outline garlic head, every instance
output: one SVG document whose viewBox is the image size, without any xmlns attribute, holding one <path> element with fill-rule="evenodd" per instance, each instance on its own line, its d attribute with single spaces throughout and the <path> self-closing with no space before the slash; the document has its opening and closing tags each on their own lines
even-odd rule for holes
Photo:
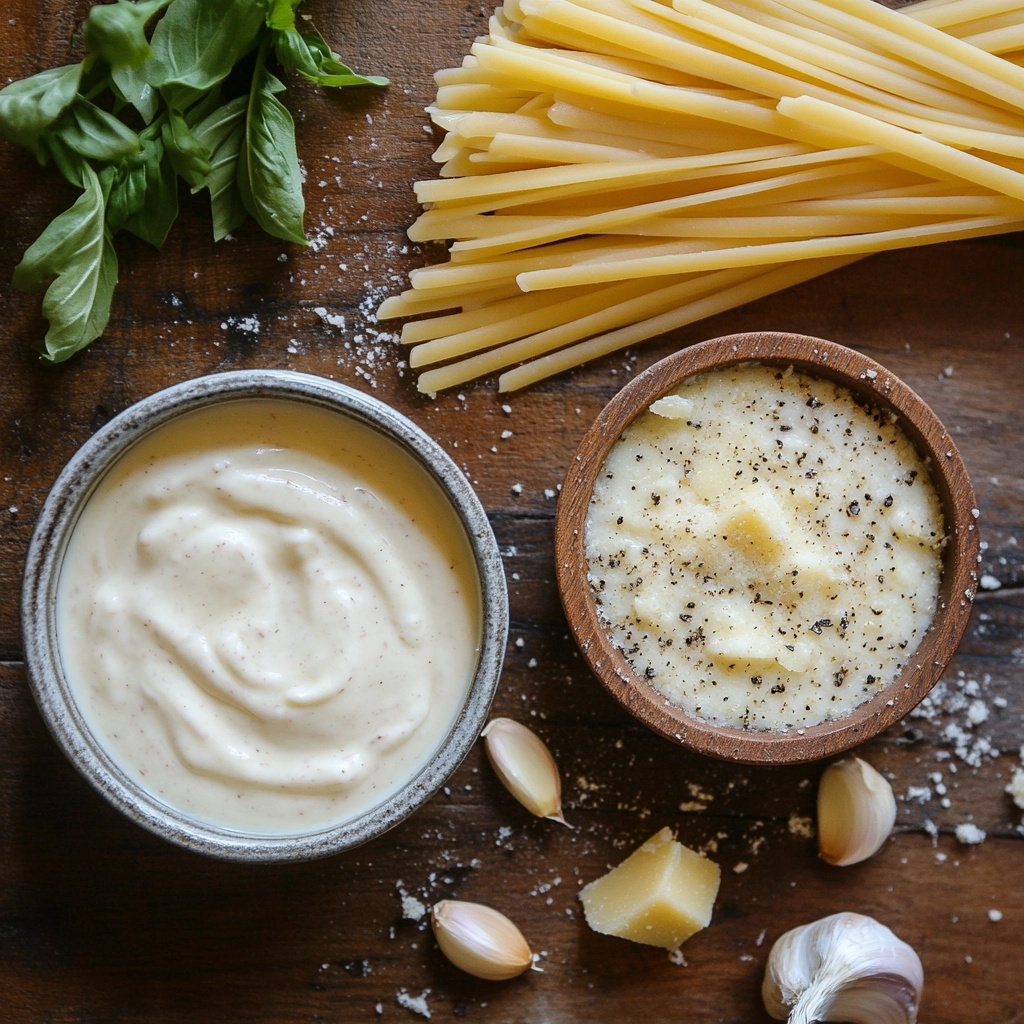
<svg viewBox="0 0 1024 1024">
<path fill-rule="evenodd" d="M 508 980 L 521 974 L 534 964 L 530 947 L 518 927 L 508 918 L 497 910 L 483 904 L 454 900 L 442 900 L 431 908 L 431 921 L 434 935 L 442 952 L 458 968 L 476 977 L 486 980 Z"/>
<path fill-rule="evenodd" d="M 550 751 L 538 735 L 527 727 L 511 719 L 498 717 L 491 720 L 482 733 L 488 758 L 498 777 L 516 800 L 537 817 L 551 818 L 565 825 L 561 804 L 561 781 L 557 765 Z"/>
<path fill-rule="evenodd" d="M 836 914 L 786 932 L 775 943 L 770 953 L 761 992 L 766 1010 L 773 1018 L 795 1024 L 833 1021 L 848 1024 L 915 1024 L 923 985 L 923 969 L 918 954 L 887 927 L 869 916 L 846 912 Z"/>
<path fill-rule="evenodd" d="M 829 765 L 821 776 L 817 795 L 818 839 L 820 856 L 829 864 L 843 866 L 854 864 L 869 858 L 880 849 L 892 831 L 897 813 L 895 797 L 888 781 L 868 763 L 857 757 L 848 757 Z"/>
</svg>

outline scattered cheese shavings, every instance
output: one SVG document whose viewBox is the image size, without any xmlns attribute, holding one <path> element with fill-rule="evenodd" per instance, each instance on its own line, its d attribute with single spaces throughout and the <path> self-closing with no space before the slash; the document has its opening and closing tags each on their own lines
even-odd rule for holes
<svg viewBox="0 0 1024 1024">
<path fill-rule="evenodd" d="M 985 841 L 986 837 L 985 831 L 971 823 L 962 823 L 956 827 L 955 833 L 957 841 L 965 845 L 978 845 Z"/>
<path fill-rule="evenodd" d="M 1024 769 L 1016 768 L 1010 782 L 1006 787 L 1006 791 L 1011 797 L 1015 805 L 1024 811 Z"/>
<path fill-rule="evenodd" d="M 803 817 L 793 812 L 790 816 L 788 822 L 788 830 L 792 835 L 810 838 L 814 836 L 814 826 L 811 817 Z"/>
<path fill-rule="evenodd" d="M 428 1019 L 432 1017 L 432 1013 L 427 1003 L 427 997 L 431 990 L 426 988 L 419 996 L 412 996 L 406 989 L 401 989 L 396 996 L 396 1001 L 398 1005 Z"/>
<path fill-rule="evenodd" d="M 317 306 L 313 311 L 323 322 L 340 330 L 344 330 L 346 326 L 346 321 L 344 315 L 330 313 L 324 306 Z"/>
<path fill-rule="evenodd" d="M 427 911 L 426 906 L 416 897 L 405 893 L 402 897 L 402 909 L 403 917 L 410 920 L 417 921 L 421 920 L 425 915 Z"/>
<path fill-rule="evenodd" d="M 259 335 L 261 328 L 261 323 L 258 317 L 254 315 L 239 317 L 230 316 L 220 324 L 220 330 L 225 331 L 231 329 L 246 334 Z"/>
</svg>

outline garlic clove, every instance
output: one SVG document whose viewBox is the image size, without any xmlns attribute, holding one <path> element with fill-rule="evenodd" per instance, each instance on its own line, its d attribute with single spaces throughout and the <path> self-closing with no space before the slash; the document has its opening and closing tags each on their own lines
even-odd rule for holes
<svg viewBox="0 0 1024 1024">
<path fill-rule="evenodd" d="M 923 986 L 923 969 L 917 953 L 884 925 L 870 917 L 853 913 L 840 913 L 788 931 L 775 942 L 770 952 L 761 994 L 766 1010 L 773 1018 L 795 1024 L 813 1024 L 817 1022 L 844 1022 L 848 1024 L 915 1024 Z"/>
<path fill-rule="evenodd" d="M 896 816 L 896 803 L 890 783 L 868 763 L 857 757 L 848 757 L 829 765 L 822 774 L 818 787 L 817 804 L 819 852 L 823 860 L 832 865 L 845 866 L 863 861 L 878 851 L 892 831 Z"/>
<path fill-rule="evenodd" d="M 506 980 L 520 975 L 534 963 L 531 949 L 517 926 L 507 917 L 491 907 L 477 903 L 453 900 L 442 900 L 431 908 L 431 921 L 434 935 L 442 952 L 456 967 L 478 978 L 486 980 Z"/>
<path fill-rule="evenodd" d="M 499 778 L 515 799 L 536 816 L 552 819 L 566 825 L 561 806 L 561 782 L 557 764 L 545 743 L 529 728 L 511 719 L 499 717 L 491 720 L 483 731 L 486 753 L 491 764 Z"/>
</svg>

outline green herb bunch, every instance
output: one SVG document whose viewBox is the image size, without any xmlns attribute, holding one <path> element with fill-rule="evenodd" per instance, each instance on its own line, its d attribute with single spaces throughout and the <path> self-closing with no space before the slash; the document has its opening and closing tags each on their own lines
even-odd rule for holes
<svg viewBox="0 0 1024 1024">
<path fill-rule="evenodd" d="M 209 190 L 215 240 L 221 240 L 251 216 L 268 234 L 304 245 L 302 178 L 297 156 L 294 121 L 279 98 L 285 87 L 271 69 L 271 63 L 324 86 L 386 85 L 386 78 L 360 76 L 344 65 L 309 22 L 298 28 L 295 14 L 301 0 L 117 0 L 91 8 L 82 33 L 87 56 L 82 62 L 48 70 L 0 89 L 0 134 L 31 151 L 42 165 L 52 164 L 83 194 L 43 230 L 14 271 L 13 285 L 28 292 L 46 289 L 41 307 L 50 327 L 39 349 L 46 360 L 62 362 L 100 336 L 107 325 L 118 269 L 112 238 L 123 229 L 160 249 L 178 213 L 178 177 L 195 191 Z"/>
</svg>

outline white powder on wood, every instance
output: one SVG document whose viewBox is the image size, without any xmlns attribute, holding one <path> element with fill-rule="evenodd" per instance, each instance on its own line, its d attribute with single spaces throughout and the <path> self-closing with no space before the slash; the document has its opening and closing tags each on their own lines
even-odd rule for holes
<svg viewBox="0 0 1024 1024">
<path fill-rule="evenodd" d="M 962 823 L 956 827 L 955 833 L 957 841 L 965 845 L 977 845 L 983 843 L 986 838 L 986 832 L 972 823 Z"/>
<path fill-rule="evenodd" d="M 1024 810 L 1024 769 L 1016 768 L 1010 782 L 1006 787 L 1006 791 L 1011 797 L 1015 805 L 1019 808 Z"/>
<path fill-rule="evenodd" d="M 427 1003 L 427 997 L 430 993 L 431 989 L 426 989 L 418 996 L 412 996 L 407 990 L 403 989 L 398 992 L 396 997 L 396 1001 L 398 1005 L 428 1019 L 432 1017 L 432 1013 Z"/>
</svg>

